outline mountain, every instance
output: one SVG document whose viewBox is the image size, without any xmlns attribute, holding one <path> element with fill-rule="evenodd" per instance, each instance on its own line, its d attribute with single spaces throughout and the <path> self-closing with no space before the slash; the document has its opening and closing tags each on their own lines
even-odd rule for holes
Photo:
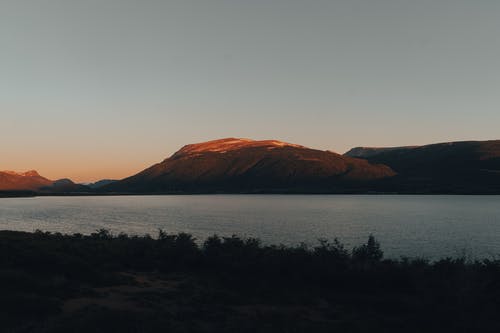
<svg viewBox="0 0 500 333">
<path fill-rule="evenodd" d="M 387 152 L 396 151 L 402 151 L 409 150 L 419 147 L 417 146 L 404 146 L 400 147 L 357 147 L 353 148 L 343 155 L 356 158 L 361 158 L 366 159 L 379 154 Z"/>
<path fill-rule="evenodd" d="M 27 194 L 33 194 L 33 192 L 42 193 L 62 193 L 85 192 L 92 192 L 89 187 L 74 183 L 74 182 L 69 179 L 62 179 L 54 181 L 41 176 L 37 171 L 32 170 L 26 172 L 0 171 L 0 191 L 2 191 L 2 196 L 11 195 L 17 195 L 24 196 L 23 191 L 28 191 Z M 6 192 L 13 192 L 10 194 Z"/>
<path fill-rule="evenodd" d="M 38 189 L 39 192 L 44 193 L 73 193 L 88 192 L 92 192 L 91 188 L 87 186 L 81 184 L 77 184 L 67 178 L 63 178 L 65 179 L 60 179 L 52 182 L 49 186 L 45 186 Z"/>
<path fill-rule="evenodd" d="M 364 160 L 341 155 L 333 152 L 317 150 L 294 144 L 273 140 L 258 141 L 247 139 L 228 138 L 185 146 L 170 157 L 133 176 L 103 187 L 102 191 L 141 193 L 246 192 L 342 192 L 365 189 L 382 179 L 395 176 L 395 172 L 386 166 L 372 164 Z"/>
<path fill-rule="evenodd" d="M 37 171 L 33 170 L 25 172 L 20 172 L 20 173 L 12 171 L 0 171 L 0 190 L 4 191 L 15 190 L 37 190 L 42 187 L 46 186 L 50 186 L 53 182 L 50 180 L 39 175 Z"/>
<path fill-rule="evenodd" d="M 228 138 L 184 146 L 170 157 L 135 175 L 119 181 L 104 180 L 88 185 L 76 184 L 67 178 L 53 181 L 41 176 L 35 170 L 24 172 L 0 171 L 0 196 L 21 196 L 32 195 L 36 192 L 41 194 L 110 193 L 372 193 L 388 193 L 500 194 L 500 141 L 464 141 L 415 146 L 379 148 L 375 147 L 355 147 L 343 155 L 328 151 L 316 150 L 299 145 L 273 140 L 258 141 L 247 139 Z"/>
<path fill-rule="evenodd" d="M 360 147 L 349 150 L 344 156 L 359 158 L 366 158 L 369 162 L 385 164 L 399 174 L 385 183 L 386 189 L 415 193 L 500 193 L 500 140 L 494 141 L 472 141 L 452 142 L 413 147 L 373 148 Z"/>
<path fill-rule="evenodd" d="M 92 189 L 97 189 L 102 187 L 113 183 L 117 181 L 118 180 L 105 179 L 103 179 L 93 183 L 83 184 L 81 185 L 85 185 Z"/>
</svg>

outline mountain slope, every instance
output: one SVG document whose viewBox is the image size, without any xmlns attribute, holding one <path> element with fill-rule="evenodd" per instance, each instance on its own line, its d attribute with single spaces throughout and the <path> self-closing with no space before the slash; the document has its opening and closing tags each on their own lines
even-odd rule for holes
<svg viewBox="0 0 500 333">
<path fill-rule="evenodd" d="M 403 146 L 401 147 L 356 147 L 351 149 L 343 155 L 351 157 L 366 159 L 376 155 L 380 155 L 382 153 L 397 151 L 405 151 L 420 147 L 418 146 Z"/>
<path fill-rule="evenodd" d="M 104 191 L 129 192 L 265 192 L 281 191 L 334 192 L 366 186 L 370 183 L 396 175 L 389 167 L 382 165 L 373 165 L 364 160 L 343 156 L 332 152 L 316 150 L 293 144 L 273 140 L 257 141 L 246 139 L 228 138 L 185 146 L 169 158 L 131 177 L 103 187 Z"/>
<path fill-rule="evenodd" d="M 91 188 L 80 184 L 76 184 L 69 179 L 62 179 L 53 181 L 39 175 L 37 171 L 32 170 L 26 172 L 0 171 L 0 191 L 6 192 L 7 191 L 31 191 L 48 194 L 53 193 L 68 193 L 87 192 L 91 192 Z"/>
<path fill-rule="evenodd" d="M 33 170 L 29 171 L 20 173 L 12 171 L 0 171 L 0 190 L 4 191 L 11 190 L 37 190 L 42 187 L 52 185 L 52 181 L 39 175 L 36 171 Z"/>
<path fill-rule="evenodd" d="M 454 193 L 500 193 L 500 140 L 494 141 L 472 141 L 454 142 L 435 144 L 417 147 L 377 148 L 355 148 L 346 153 L 345 156 L 354 157 L 363 157 L 373 163 L 381 163 L 389 166 L 399 175 L 390 180 L 390 188 L 411 192 Z"/>
<path fill-rule="evenodd" d="M 64 193 L 75 193 L 92 192 L 91 188 L 85 185 L 81 184 L 77 184 L 68 178 L 60 179 L 59 180 L 53 181 L 51 185 L 39 188 L 38 191 L 42 193 L 55 193 L 59 194 Z"/>
<path fill-rule="evenodd" d="M 107 179 L 103 179 L 93 183 L 83 184 L 91 189 L 97 189 L 102 187 L 113 183 L 117 181 L 118 180 Z"/>
</svg>

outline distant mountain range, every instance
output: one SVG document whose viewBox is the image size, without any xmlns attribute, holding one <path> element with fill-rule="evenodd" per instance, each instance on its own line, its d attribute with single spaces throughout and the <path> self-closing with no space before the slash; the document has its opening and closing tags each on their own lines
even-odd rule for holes
<svg viewBox="0 0 500 333">
<path fill-rule="evenodd" d="M 0 171 L 0 190 L 4 191 L 11 190 L 38 190 L 43 187 L 50 186 L 54 183 L 50 180 L 39 175 L 37 171 L 32 170 L 30 171 L 24 172 L 4 171 Z"/>
<path fill-rule="evenodd" d="M 228 138 L 185 146 L 168 158 L 137 174 L 119 181 L 105 180 L 90 184 L 76 184 L 68 179 L 53 181 L 41 176 L 35 171 L 20 173 L 9 171 L 0 171 L 0 191 L 26 190 L 46 194 L 60 194 L 83 193 L 93 194 L 168 193 L 449 193 L 500 194 L 500 141 L 474 141 L 443 143 L 423 146 L 395 147 L 386 148 L 356 147 L 342 155 L 333 152 L 317 150 L 294 144 L 273 140 L 258 141 L 247 139 Z"/>
<path fill-rule="evenodd" d="M 90 189 L 86 186 L 75 183 L 69 179 L 62 179 L 54 181 L 39 175 L 37 171 L 32 170 L 26 172 L 0 171 L 0 191 L 34 191 L 43 193 L 47 192 L 52 193 L 81 192 L 85 192 Z"/>
<path fill-rule="evenodd" d="M 92 189 L 98 189 L 102 187 L 113 183 L 117 181 L 118 180 L 104 179 L 93 183 L 89 183 L 83 184 Z"/>
</svg>

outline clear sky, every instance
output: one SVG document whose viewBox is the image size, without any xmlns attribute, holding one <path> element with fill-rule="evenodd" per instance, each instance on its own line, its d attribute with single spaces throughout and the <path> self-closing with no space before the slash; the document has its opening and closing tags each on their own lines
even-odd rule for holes
<svg viewBox="0 0 500 333">
<path fill-rule="evenodd" d="M 277 139 L 342 153 L 353 146 L 387 146 L 422 144 L 454 140 L 483 139 L 500 139 L 500 1 L 496 0 L 204 0 L 77 0 L 0 0 L 0 169 L 26 170 L 33 169 L 52 179 L 67 177 L 80 181 L 125 177 L 167 157 L 184 144 L 231 136 L 261 139 Z"/>
</svg>

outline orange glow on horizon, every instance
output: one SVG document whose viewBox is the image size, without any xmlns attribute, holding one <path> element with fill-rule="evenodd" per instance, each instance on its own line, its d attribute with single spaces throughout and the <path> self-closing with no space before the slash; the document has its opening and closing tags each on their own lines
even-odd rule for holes
<svg viewBox="0 0 500 333">
<path fill-rule="evenodd" d="M 82 183 L 93 182 L 105 179 L 110 179 L 119 180 L 133 175 L 143 170 L 158 161 L 152 162 L 150 164 L 142 162 L 124 164 L 120 163 L 115 164 L 110 161 L 105 162 L 100 160 L 93 161 L 89 161 L 82 163 L 67 161 L 56 163 L 45 161 L 33 164 L 25 163 L 17 163 L 11 166 L 3 163 L 0 166 L 1 171 L 11 170 L 18 172 L 25 172 L 29 170 L 36 170 L 41 176 L 51 180 L 56 180 L 66 178 L 70 179 L 76 183 Z"/>
</svg>

